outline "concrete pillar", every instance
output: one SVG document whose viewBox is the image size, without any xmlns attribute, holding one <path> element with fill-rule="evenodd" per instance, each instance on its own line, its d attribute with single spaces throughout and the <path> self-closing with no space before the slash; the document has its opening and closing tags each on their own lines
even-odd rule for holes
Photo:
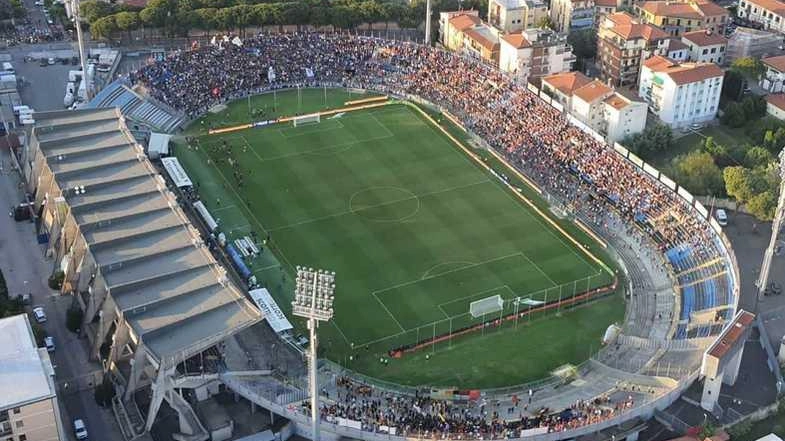
<svg viewBox="0 0 785 441">
<path fill-rule="evenodd" d="M 733 386 L 737 380 L 743 353 L 743 350 L 740 350 L 731 360 L 726 366 L 723 371 L 723 383 Z"/>
<path fill-rule="evenodd" d="M 626 441 L 637 441 L 639 438 L 640 431 L 634 431 L 626 436 Z"/>
<path fill-rule="evenodd" d="M 723 372 L 721 371 L 713 378 L 706 376 L 704 379 L 704 384 L 701 402 L 701 407 L 705 410 L 712 412 L 719 398 L 721 388 L 723 380 Z"/>
<path fill-rule="evenodd" d="M 166 393 L 171 389 L 168 379 L 174 372 L 174 368 L 166 368 L 162 365 L 161 365 L 155 380 L 153 384 L 151 384 L 152 397 L 149 406 L 145 430 L 149 432 L 151 429 Z"/>
<path fill-rule="evenodd" d="M 251 414 L 254 415 L 256 411 L 256 404 L 252 401 L 250 401 L 251 409 Z"/>
<path fill-rule="evenodd" d="M 273 425 L 275 421 L 275 416 L 274 412 L 270 409 L 269 411 L 270 417 L 270 424 Z"/>
<path fill-rule="evenodd" d="M 129 401 L 136 389 L 139 380 L 144 370 L 146 362 L 146 352 L 142 344 L 135 351 L 134 357 L 131 362 L 131 371 L 129 376 L 127 389 L 123 398 L 125 402 Z"/>
<path fill-rule="evenodd" d="M 130 331 L 127 323 L 124 319 L 117 327 L 115 332 L 112 338 L 113 342 L 110 350 L 109 359 L 110 362 L 117 362 L 122 354 L 123 353 L 123 349 L 128 343 L 130 339 Z"/>
</svg>

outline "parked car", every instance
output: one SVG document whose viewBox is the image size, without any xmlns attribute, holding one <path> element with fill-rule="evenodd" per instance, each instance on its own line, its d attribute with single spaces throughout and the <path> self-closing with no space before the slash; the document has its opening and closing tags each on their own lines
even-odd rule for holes
<svg viewBox="0 0 785 441">
<path fill-rule="evenodd" d="M 31 294 L 27 293 L 28 294 L 18 294 L 16 297 L 25 305 L 30 305 L 32 301 Z"/>
<path fill-rule="evenodd" d="M 76 419 L 73 421 L 74 433 L 77 440 L 88 440 L 88 433 L 84 422 L 80 419 Z"/>
<path fill-rule="evenodd" d="M 48 320 L 45 313 L 43 307 L 39 306 L 34 308 L 33 309 L 32 311 L 36 321 L 39 323 L 44 323 Z"/>
<path fill-rule="evenodd" d="M 726 211 L 723 209 L 717 209 L 715 212 L 715 217 L 717 221 L 718 224 L 723 227 L 728 225 L 728 219 Z"/>
<path fill-rule="evenodd" d="M 47 61 L 47 62 L 49 65 L 53 65 L 57 62 L 56 61 L 54 57 L 49 57 Z M 50 23 L 48 24 L 51 24 L 51 20 L 49 20 Z"/>
<path fill-rule="evenodd" d="M 54 338 L 50 336 L 48 336 L 44 338 L 44 344 L 48 352 L 53 352 L 55 351 L 55 347 Z"/>
</svg>

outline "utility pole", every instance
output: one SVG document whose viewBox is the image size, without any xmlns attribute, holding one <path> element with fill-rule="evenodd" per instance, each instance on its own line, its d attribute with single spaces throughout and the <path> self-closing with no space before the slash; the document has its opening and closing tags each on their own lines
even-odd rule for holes
<svg viewBox="0 0 785 441">
<path fill-rule="evenodd" d="M 425 45 L 430 46 L 431 42 L 431 17 L 432 13 L 431 4 L 431 0 L 427 0 L 426 5 L 425 31 Z"/>
<path fill-rule="evenodd" d="M 87 60 L 85 52 L 84 41 L 81 25 L 80 0 L 72 0 L 72 8 L 74 23 L 76 29 L 78 44 L 78 49 L 80 58 L 80 62 L 82 70 L 82 79 L 85 83 L 86 99 L 89 101 L 92 97 L 92 88 L 90 84 L 93 78 L 88 78 L 87 69 Z"/>
</svg>

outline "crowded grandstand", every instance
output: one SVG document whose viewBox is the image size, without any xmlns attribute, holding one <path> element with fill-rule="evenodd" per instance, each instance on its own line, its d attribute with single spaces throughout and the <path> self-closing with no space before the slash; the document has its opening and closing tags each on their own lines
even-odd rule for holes
<svg viewBox="0 0 785 441">
<path fill-rule="evenodd" d="M 606 350 L 598 367 L 612 364 L 607 360 L 616 357 L 615 369 L 598 372 L 601 377 L 611 379 L 603 390 L 585 388 L 567 403 L 554 397 L 552 407 L 545 404 L 553 390 L 536 391 L 537 398 L 533 404 L 531 388 L 507 393 L 493 404 L 473 406 L 430 397 L 373 388 L 348 376 L 335 376 L 322 411 L 322 420 L 332 423 L 347 420 L 359 422 L 361 430 L 438 438 L 485 439 L 564 433 L 554 439 L 575 436 L 571 431 L 599 423 L 618 423 L 640 404 L 651 404 L 660 398 L 675 399 L 670 393 L 695 378 L 705 337 L 717 336 L 736 311 L 738 278 L 734 258 L 718 230 L 689 201 L 605 144 L 573 125 L 560 113 L 527 88 L 493 67 L 475 59 L 410 42 L 402 42 L 340 34 L 301 33 L 261 35 L 238 44 L 209 45 L 180 52 L 131 74 L 129 79 L 154 98 L 194 119 L 219 103 L 275 89 L 321 86 L 367 89 L 406 99 L 423 100 L 454 115 L 467 130 L 477 135 L 500 155 L 597 232 L 623 256 L 638 298 L 655 291 L 653 302 L 641 300 L 645 312 L 630 312 L 620 340 Z M 684 371 L 652 372 L 653 359 L 682 359 Z M 663 290 L 657 279 L 671 282 L 665 291 L 678 293 L 675 300 L 656 297 L 656 289 Z M 671 345 L 664 340 L 700 340 L 700 344 Z M 629 242 L 647 251 L 645 256 L 636 256 Z M 289 412 L 307 414 L 308 408 L 295 406 Z M 625 383 L 619 371 L 629 373 L 634 379 Z M 657 340 L 657 346 L 646 345 L 646 339 Z M 649 383 L 645 375 L 661 379 Z M 592 378 L 589 371 L 580 374 Z"/>
</svg>

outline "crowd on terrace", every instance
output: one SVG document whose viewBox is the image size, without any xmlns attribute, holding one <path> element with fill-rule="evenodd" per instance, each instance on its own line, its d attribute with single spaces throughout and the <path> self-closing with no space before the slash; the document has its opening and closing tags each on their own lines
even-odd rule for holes
<svg viewBox="0 0 785 441">
<path fill-rule="evenodd" d="M 697 254 L 716 255 L 717 251 L 707 222 L 697 219 L 684 201 L 629 163 L 604 144 L 567 122 L 566 118 L 520 84 L 480 61 L 413 43 L 348 36 L 306 33 L 298 34 L 263 35 L 244 41 L 242 45 L 205 46 L 180 53 L 131 74 L 131 82 L 142 84 L 153 97 L 195 118 L 216 104 L 251 93 L 293 86 L 337 85 L 370 89 L 403 96 L 417 96 L 450 110 L 467 127 L 550 192 L 572 202 L 580 211 L 594 214 L 599 224 L 608 208 L 646 229 L 663 251 L 689 243 Z M 448 435 L 458 438 L 518 436 L 521 430 L 563 431 L 611 418 L 634 405 L 632 396 L 615 397 L 601 396 L 589 401 L 579 401 L 566 409 L 529 409 L 525 398 L 509 409 L 482 408 L 474 409 L 424 397 L 389 396 L 344 379 L 338 382 L 339 393 L 323 405 L 322 418 L 333 421 L 339 417 L 359 421 L 366 430 L 394 427 L 397 433 L 437 437 Z"/>
<path fill-rule="evenodd" d="M 463 121 L 465 125 L 551 191 L 560 192 L 570 200 L 581 200 L 573 197 L 579 190 L 581 196 L 592 194 L 602 207 L 610 205 L 623 215 L 648 229 L 663 251 L 687 242 L 699 254 L 715 254 L 708 225 L 689 213 L 690 209 L 682 200 L 618 156 L 605 145 L 569 123 L 560 113 L 496 69 L 479 61 L 418 44 L 335 34 L 300 33 L 267 35 L 245 40 L 241 47 L 228 43 L 219 46 L 211 45 L 180 53 L 131 74 L 131 81 L 144 84 L 152 96 L 192 116 L 199 115 L 215 104 L 250 93 L 296 85 L 338 84 L 350 87 L 367 88 L 403 95 L 416 95 L 449 109 Z M 577 185 L 566 184 L 563 170 L 577 178 Z M 270 82 L 270 68 L 276 77 Z M 581 191 L 584 186 L 591 192 Z"/>
</svg>

